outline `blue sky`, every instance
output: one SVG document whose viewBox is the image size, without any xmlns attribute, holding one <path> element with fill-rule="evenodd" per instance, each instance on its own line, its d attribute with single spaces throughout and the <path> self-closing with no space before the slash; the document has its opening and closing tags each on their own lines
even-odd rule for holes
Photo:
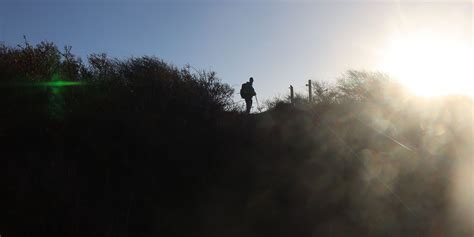
<svg viewBox="0 0 474 237">
<path fill-rule="evenodd" d="M 32 44 L 44 40 L 55 42 L 58 46 L 71 45 L 74 53 L 84 58 L 91 53 L 105 52 L 113 57 L 124 58 L 132 56 L 154 55 L 178 66 L 189 64 L 197 68 L 215 70 L 222 80 L 237 88 L 252 75 L 255 79 L 255 86 L 261 100 L 287 93 L 288 85 L 293 84 L 296 90 L 304 92 L 307 79 L 332 81 L 348 69 L 361 69 L 376 70 L 381 57 L 380 50 L 384 48 L 393 36 L 402 32 L 429 29 L 456 34 L 458 38 L 472 44 L 472 3 L 467 2 L 453 3 L 422 3 L 412 2 L 404 4 L 391 1 L 202 1 L 100 0 L 96 1 L 86 0 L 0 0 L 0 41 L 10 45 L 21 43 L 24 34 Z M 460 25 L 462 27 L 454 32 L 452 28 Z"/>
</svg>

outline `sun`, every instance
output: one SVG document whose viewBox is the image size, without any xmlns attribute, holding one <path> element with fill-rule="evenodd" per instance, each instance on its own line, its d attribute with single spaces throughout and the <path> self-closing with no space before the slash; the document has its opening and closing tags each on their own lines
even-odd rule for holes
<svg viewBox="0 0 474 237">
<path fill-rule="evenodd" d="M 461 94 L 474 96 L 473 59 L 472 45 L 467 45 L 457 41 L 447 39 L 437 36 L 424 35 L 424 36 L 400 38 L 394 39 L 383 52 L 383 61 L 381 65 L 381 69 L 397 79 L 417 95 L 426 96 L 433 96 L 453 94 Z"/>
</svg>

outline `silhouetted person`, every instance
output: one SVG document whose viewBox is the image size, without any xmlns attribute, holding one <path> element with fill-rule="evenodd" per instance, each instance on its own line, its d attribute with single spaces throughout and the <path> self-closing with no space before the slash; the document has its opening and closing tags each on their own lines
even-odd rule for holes
<svg viewBox="0 0 474 237">
<path fill-rule="evenodd" d="M 242 98 L 245 99 L 246 105 L 246 114 L 249 114 L 252 106 L 252 97 L 257 95 L 256 94 L 255 91 L 253 87 L 253 81 L 254 81 L 252 77 L 250 77 L 249 81 L 243 84 L 242 85 L 240 92 Z"/>
</svg>

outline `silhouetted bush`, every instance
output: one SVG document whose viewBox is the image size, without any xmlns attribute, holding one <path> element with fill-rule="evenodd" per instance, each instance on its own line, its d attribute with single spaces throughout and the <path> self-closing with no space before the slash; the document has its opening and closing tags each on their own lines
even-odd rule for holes
<svg viewBox="0 0 474 237">
<path fill-rule="evenodd" d="M 155 57 L 147 57 L 133 58 L 126 60 L 110 59 L 104 54 L 93 54 L 88 57 L 88 65 L 84 65 L 81 60 L 71 53 L 71 47 L 65 47 L 64 52 L 60 52 L 54 44 L 46 42 L 33 46 L 25 41 L 25 45 L 14 48 L 0 45 L 0 80 L 5 90 L 18 96 L 30 97 L 33 92 L 38 97 L 62 97 L 54 101 L 46 99 L 35 101 L 35 106 L 42 107 L 46 104 L 57 103 L 63 103 L 60 107 L 67 107 L 71 109 L 71 103 L 79 103 L 75 105 L 78 109 L 99 110 L 119 110 L 126 113 L 137 112 L 145 110 L 164 113 L 169 110 L 176 110 L 186 111 L 190 109 L 210 112 L 223 111 L 232 104 L 233 89 L 226 84 L 221 83 L 214 72 L 203 71 L 196 73 L 191 73 L 188 66 L 182 69 L 174 67 Z M 48 86 L 48 82 L 70 82 L 82 82 L 81 88 Z"/>
</svg>

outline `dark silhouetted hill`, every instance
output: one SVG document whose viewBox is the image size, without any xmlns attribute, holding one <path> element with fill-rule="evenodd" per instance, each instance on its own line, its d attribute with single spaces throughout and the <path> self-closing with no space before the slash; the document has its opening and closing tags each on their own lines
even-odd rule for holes
<svg viewBox="0 0 474 237">
<path fill-rule="evenodd" d="M 143 57 L 124 60 L 112 59 L 103 54 L 90 55 L 86 64 L 72 54 L 70 48 L 60 51 L 54 44 L 44 43 L 34 46 L 27 43 L 18 48 L 0 45 L 0 144 L 2 197 L 0 201 L 0 234 L 6 236 L 292 236 L 472 236 L 474 209 L 468 200 L 474 195 L 469 189 L 469 167 L 472 163 L 472 99 L 461 97 L 423 99 L 409 94 L 399 85 L 384 74 L 349 70 L 334 86 L 315 82 L 314 101 L 310 103 L 300 96 L 292 103 L 286 99 L 270 101 L 265 112 L 247 116 L 238 111 L 232 100 L 233 89 L 217 78 L 215 73 L 203 71 L 191 72 L 189 67 L 177 68 L 155 57 Z"/>
</svg>

